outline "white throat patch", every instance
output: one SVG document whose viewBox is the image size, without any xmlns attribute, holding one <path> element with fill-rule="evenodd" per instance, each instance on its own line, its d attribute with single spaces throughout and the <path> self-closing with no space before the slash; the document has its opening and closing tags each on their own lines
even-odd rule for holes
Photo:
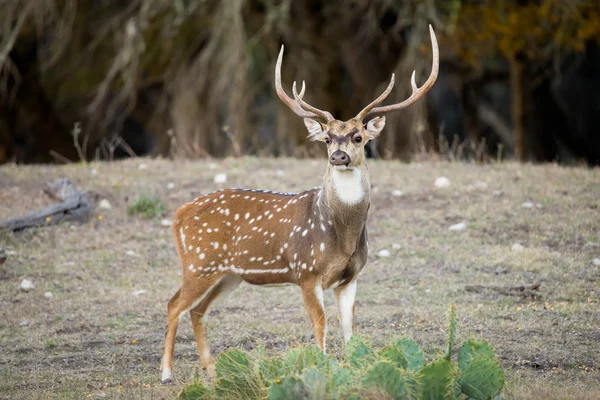
<svg viewBox="0 0 600 400">
<path fill-rule="evenodd" d="M 334 169 L 332 172 L 332 179 L 335 192 L 340 201 L 346 204 L 350 205 L 358 203 L 365 197 L 365 192 L 362 180 L 362 171 L 358 168 L 352 168 L 354 169 L 341 171 Z"/>
</svg>

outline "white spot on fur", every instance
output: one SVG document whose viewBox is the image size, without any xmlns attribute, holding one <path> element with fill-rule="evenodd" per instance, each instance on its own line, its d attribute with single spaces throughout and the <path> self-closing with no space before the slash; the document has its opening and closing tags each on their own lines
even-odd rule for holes
<svg viewBox="0 0 600 400">
<path fill-rule="evenodd" d="M 184 229 L 180 228 L 180 234 L 183 250 L 184 248 L 184 253 L 188 253 L 187 252 L 185 241 L 186 236 L 183 232 L 183 230 Z"/>
</svg>

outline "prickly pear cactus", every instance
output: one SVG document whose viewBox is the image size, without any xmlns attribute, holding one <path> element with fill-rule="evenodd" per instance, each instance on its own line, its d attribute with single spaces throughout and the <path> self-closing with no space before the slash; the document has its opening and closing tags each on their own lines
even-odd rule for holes
<svg viewBox="0 0 600 400">
<path fill-rule="evenodd" d="M 295 349 L 290 351 L 283 360 L 283 369 L 286 375 L 299 375 L 304 369 L 312 367 L 322 368 L 326 369 L 329 364 L 329 361 L 322 351 L 316 346 L 312 345 Z"/>
<path fill-rule="evenodd" d="M 361 383 L 365 389 L 375 389 L 381 392 L 381 393 L 394 399 L 404 399 L 409 398 L 410 388 L 406 378 L 406 372 L 401 370 L 394 365 L 394 363 L 387 361 L 382 361 L 373 365 L 367 372 L 362 379 Z"/>
<path fill-rule="evenodd" d="M 372 364 L 376 359 L 375 355 L 373 351 L 370 346 L 366 343 L 365 339 L 358 335 L 353 335 L 348 342 L 346 346 L 346 358 L 350 365 L 355 368 L 359 368 L 367 366 Z"/>
<path fill-rule="evenodd" d="M 481 356 L 472 360 L 461 374 L 459 384 L 461 391 L 471 398 L 478 400 L 487 400 L 492 399 L 500 393 L 504 385 L 504 375 L 503 371 L 497 362 L 492 358 L 485 356 Z"/>
<path fill-rule="evenodd" d="M 418 345 L 413 340 L 407 339 L 403 339 L 396 342 L 394 345 L 386 347 L 379 352 L 379 357 L 385 360 L 395 363 L 396 367 L 406 369 L 412 371 L 418 371 L 424 364 L 424 357 Z"/>
<path fill-rule="evenodd" d="M 179 393 L 178 398 L 180 400 L 200 400 L 209 399 L 214 396 L 211 390 L 205 386 L 199 383 L 194 383 L 183 390 L 183 391 Z"/>
<path fill-rule="evenodd" d="M 331 377 L 331 382 L 333 388 L 343 387 L 351 385 L 353 381 L 352 371 L 350 369 L 343 367 L 338 367 L 333 373 Z"/>
<path fill-rule="evenodd" d="M 259 361 L 259 370 L 261 377 L 267 386 L 270 386 L 275 379 L 280 379 L 286 375 L 283 361 L 278 358 L 275 357 L 271 358 L 265 358 Z"/>
<path fill-rule="evenodd" d="M 257 399 L 264 395 L 264 384 L 258 372 L 248 354 L 240 350 L 235 349 L 228 350 L 221 354 L 216 363 L 217 382 L 215 390 L 218 397 L 235 397 L 249 399 Z"/>
<path fill-rule="evenodd" d="M 268 398 L 270 400 L 304 400 L 308 398 L 308 392 L 304 383 L 300 379 L 290 376 L 288 376 L 280 380 L 276 380 L 269 389 Z"/>
<path fill-rule="evenodd" d="M 459 351 L 458 356 L 458 363 L 460 370 L 464 371 L 472 360 L 478 357 L 483 356 L 494 359 L 495 361 L 495 355 L 493 350 L 489 344 L 484 341 L 480 340 L 469 340 L 462 345 Z"/>
<path fill-rule="evenodd" d="M 448 335 L 447 346 L 445 356 L 446 359 L 450 361 L 451 359 L 455 338 L 456 326 L 456 313 L 455 306 L 451 305 L 449 312 L 449 324 Z"/>
<path fill-rule="evenodd" d="M 306 399 L 313 400 L 319 400 L 327 398 L 328 386 L 328 380 L 326 376 L 320 371 L 316 368 L 311 368 L 303 371 L 301 379 L 307 390 L 308 395 Z"/>
<path fill-rule="evenodd" d="M 426 365 L 417 372 L 417 380 L 420 387 L 421 399 L 432 400 L 445 400 L 454 398 L 456 382 L 456 371 L 454 365 L 445 358 L 438 360 Z"/>
</svg>

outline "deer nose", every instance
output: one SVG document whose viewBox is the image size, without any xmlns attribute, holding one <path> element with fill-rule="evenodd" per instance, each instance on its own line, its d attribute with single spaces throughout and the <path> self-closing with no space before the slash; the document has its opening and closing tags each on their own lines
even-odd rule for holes
<svg viewBox="0 0 600 400">
<path fill-rule="evenodd" d="M 351 160 L 350 156 L 347 153 L 340 150 L 337 150 L 331 155 L 330 160 L 330 164 L 335 165 L 333 166 L 340 165 L 346 165 L 350 164 Z"/>
</svg>

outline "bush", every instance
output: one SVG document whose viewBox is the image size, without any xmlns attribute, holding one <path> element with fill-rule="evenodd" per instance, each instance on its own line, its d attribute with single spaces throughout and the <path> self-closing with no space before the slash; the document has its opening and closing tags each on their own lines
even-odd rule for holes
<svg viewBox="0 0 600 400">
<path fill-rule="evenodd" d="M 498 396 L 504 385 L 504 373 L 491 347 L 483 340 L 469 340 L 462 345 L 457 356 L 457 362 L 452 361 L 456 322 L 455 310 L 451 307 L 448 343 L 445 351 L 434 352 L 440 355 L 427 364 L 419 346 L 412 340 L 402 339 L 376 353 L 365 339 L 357 335 L 352 337 L 347 346 L 345 359 L 342 363 L 327 357 L 316 346 L 306 346 L 294 349 L 281 357 L 262 358 L 256 362 L 246 353 L 240 350 L 230 350 L 223 353 L 216 364 L 218 378 L 212 387 L 194 383 L 180 394 L 180 399 L 187 400 L 233 398 L 277 400 L 282 399 L 353 399 L 372 398 L 429 400 L 444 399 L 463 399 L 488 400 Z"/>
</svg>

